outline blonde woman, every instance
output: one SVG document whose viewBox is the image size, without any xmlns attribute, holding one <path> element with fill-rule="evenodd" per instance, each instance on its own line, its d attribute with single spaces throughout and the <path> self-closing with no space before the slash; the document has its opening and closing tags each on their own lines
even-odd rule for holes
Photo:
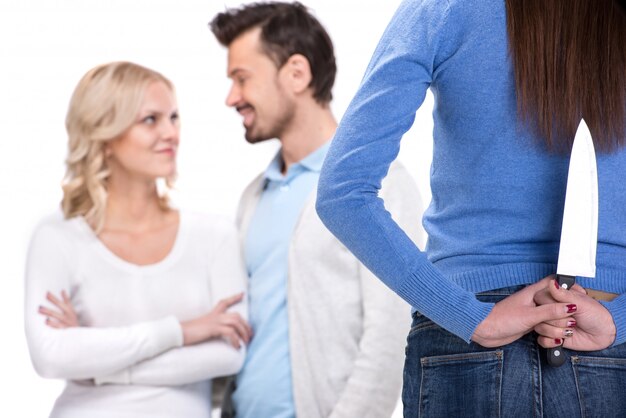
<svg viewBox="0 0 626 418">
<path fill-rule="evenodd" d="M 244 360 L 244 345 L 250 338 L 243 295 L 246 274 L 240 257 L 235 228 L 222 219 L 171 209 L 165 194 L 158 193 L 157 179 L 166 179 L 167 185 L 175 175 L 179 132 L 178 112 L 172 84 L 159 73 L 126 61 L 97 66 L 83 77 L 72 96 L 66 121 L 70 144 L 61 213 L 43 220 L 33 234 L 27 261 L 25 317 L 27 338 L 34 367 L 41 376 L 68 380 L 50 416 L 66 418 L 129 417 L 210 417 L 210 378 L 236 373 Z"/>
</svg>

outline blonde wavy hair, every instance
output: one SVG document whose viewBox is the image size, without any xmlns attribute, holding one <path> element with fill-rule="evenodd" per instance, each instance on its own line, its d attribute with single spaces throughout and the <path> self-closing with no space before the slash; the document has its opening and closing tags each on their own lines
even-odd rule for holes
<svg viewBox="0 0 626 418">
<path fill-rule="evenodd" d="M 107 199 L 107 180 L 110 173 L 106 164 L 105 151 L 105 144 L 118 138 L 134 124 L 142 104 L 145 91 L 150 84 L 156 81 L 164 82 L 173 92 L 173 84 L 160 73 L 130 62 L 114 62 L 95 67 L 86 73 L 78 84 L 71 98 L 66 119 L 66 127 L 69 139 L 66 163 L 66 172 L 62 186 L 63 190 L 62 209 L 66 218 L 83 216 L 98 234 L 103 229 Z M 165 209 L 169 208 L 167 189 L 172 187 L 173 178 L 166 180 L 166 192 L 159 194 L 159 205 Z"/>
</svg>

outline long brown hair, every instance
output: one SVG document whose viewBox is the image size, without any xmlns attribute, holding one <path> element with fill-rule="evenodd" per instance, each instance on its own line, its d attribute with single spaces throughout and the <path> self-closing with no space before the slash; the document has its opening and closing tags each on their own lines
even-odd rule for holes
<svg viewBox="0 0 626 418">
<path fill-rule="evenodd" d="M 580 120 L 583 116 L 593 134 L 595 146 L 600 150 L 609 151 L 626 144 L 626 14 L 616 0 L 506 0 L 508 37 L 514 66 L 518 111 L 523 121 L 534 124 L 550 149 L 561 150 L 569 148 Z"/>
</svg>

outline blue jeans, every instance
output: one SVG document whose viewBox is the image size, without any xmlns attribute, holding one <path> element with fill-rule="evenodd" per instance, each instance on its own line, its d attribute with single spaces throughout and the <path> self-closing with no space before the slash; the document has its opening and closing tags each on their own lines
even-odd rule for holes
<svg viewBox="0 0 626 418">
<path fill-rule="evenodd" d="M 626 417 L 626 344 L 595 352 L 578 352 L 566 350 L 569 359 L 562 367 L 549 367 L 545 360 L 545 350 L 536 344 L 536 336 L 532 333 L 506 346 L 495 348 L 485 348 L 474 343 L 469 344 L 438 326 L 416 311 L 413 316 L 412 327 L 407 339 L 406 355 L 402 396 L 405 418 L 476 417 L 530 418 L 535 417 L 557 418 Z M 512 287 L 477 294 L 477 299 L 486 302 L 497 302 L 522 287 Z"/>
</svg>

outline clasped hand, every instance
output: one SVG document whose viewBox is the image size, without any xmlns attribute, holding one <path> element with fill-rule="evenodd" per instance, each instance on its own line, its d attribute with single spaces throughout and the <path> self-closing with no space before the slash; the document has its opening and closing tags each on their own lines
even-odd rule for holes
<svg viewBox="0 0 626 418">
<path fill-rule="evenodd" d="M 554 276 L 549 276 L 534 284 L 530 285 L 498 302 L 488 316 L 479 324 L 472 337 L 473 341 L 485 347 L 498 347 L 515 341 L 533 330 L 539 335 L 537 341 L 543 347 L 550 348 L 562 345 L 566 348 L 581 351 L 590 351 L 599 350 L 609 347 L 615 339 L 616 329 L 611 314 L 602 304 L 587 295 L 584 289 L 577 284 L 569 291 L 560 288 L 556 283 Z"/>
</svg>

